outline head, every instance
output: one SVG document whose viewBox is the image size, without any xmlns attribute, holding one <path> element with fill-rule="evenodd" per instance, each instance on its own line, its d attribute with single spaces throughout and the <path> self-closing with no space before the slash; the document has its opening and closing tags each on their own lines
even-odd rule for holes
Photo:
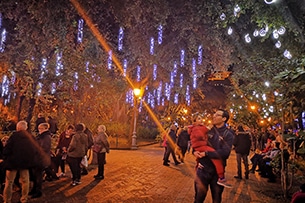
<svg viewBox="0 0 305 203">
<path fill-rule="evenodd" d="M 68 135 L 68 137 L 72 134 L 74 134 L 72 133 L 76 130 L 75 129 L 74 125 L 70 125 L 72 124 L 68 125 L 66 132 L 65 133 L 67 137 Z"/>
<path fill-rule="evenodd" d="M 105 125 L 99 125 L 97 129 L 98 132 L 105 132 L 106 130 L 106 129 Z"/>
<path fill-rule="evenodd" d="M 170 128 L 172 130 L 176 131 L 177 129 L 176 125 L 174 124 L 172 124 Z"/>
<path fill-rule="evenodd" d="M 75 131 L 78 132 L 84 132 L 85 129 L 83 124 L 79 123 L 81 124 L 77 124 L 75 127 Z"/>
<path fill-rule="evenodd" d="M 199 125 L 197 124 L 202 124 L 203 122 L 201 115 L 198 114 L 194 116 L 193 119 L 193 123 Z"/>
<path fill-rule="evenodd" d="M 3 137 L 2 137 L 1 141 L 3 146 L 4 148 L 6 144 L 8 139 L 9 139 L 9 136 L 5 136 Z"/>
<path fill-rule="evenodd" d="M 305 193 L 305 183 L 300 186 L 300 190 Z"/>
<path fill-rule="evenodd" d="M 242 126 L 240 124 L 237 129 L 239 133 L 240 132 L 244 132 L 244 130 Z"/>
<path fill-rule="evenodd" d="M 229 119 L 229 114 L 226 110 L 220 109 L 216 111 L 213 116 L 213 122 L 212 120 L 213 125 L 215 125 L 217 127 L 222 127 Z"/>
<path fill-rule="evenodd" d="M 28 125 L 26 121 L 22 120 L 24 121 L 19 121 L 17 124 L 16 129 L 17 131 L 26 130 L 28 129 Z"/>
<path fill-rule="evenodd" d="M 43 133 L 44 132 L 49 130 L 49 124 L 47 123 L 41 123 L 40 125 L 39 123 L 38 130 L 39 134 Z"/>
</svg>

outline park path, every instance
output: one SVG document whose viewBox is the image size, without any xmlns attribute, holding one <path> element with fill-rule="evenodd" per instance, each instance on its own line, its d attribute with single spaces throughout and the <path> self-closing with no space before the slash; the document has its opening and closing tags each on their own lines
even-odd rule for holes
<svg viewBox="0 0 305 203">
<path fill-rule="evenodd" d="M 137 150 L 111 150 L 107 157 L 107 163 L 105 166 L 105 179 L 101 181 L 94 180 L 93 176 L 97 171 L 96 165 L 89 165 L 89 175 L 82 176 L 82 184 L 75 186 L 71 186 L 70 172 L 67 173 L 68 177 L 62 178 L 58 181 L 44 182 L 43 187 L 43 196 L 38 199 L 32 199 L 28 202 L 35 203 L 53 203 L 57 202 L 66 203 L 118 203 L 122 202 L 127 203 L 189 203 L 193 202 L 193 197 L 194 191 L 193 186 L 195 159 L 191 154 L 186 154 L 185 163 L 180 165 L 176 166 L 171 162 L 169 167 L 163 166 L 162 161 L 164 150 L 157 144 L 148 146 L 141 147 Z M 228 163 L 226 170 L 226 178 L 235 186 L 231 189 L 225 189 L 223 195 L 223 203 L 289 203 L 281 198 L 281 192 L 279 179 L 277 183 L 268 183 L 266 179 L 262 179 L 258 174 L 250 174 L 249 180 L 236 180 L 232 177 L 236 174 L 236 163 L 234 150 L 232 151 Z M 209 193 L 205 203 L 212 203 L 211 198 Z M 14 193 L 14 201 L 18 202 L 18 194 Z"/>
</svg>

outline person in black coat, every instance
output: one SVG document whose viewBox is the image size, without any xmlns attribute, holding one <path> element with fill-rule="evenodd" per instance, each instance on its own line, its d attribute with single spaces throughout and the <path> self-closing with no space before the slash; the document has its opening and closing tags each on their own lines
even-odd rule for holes
<svg viewBox="0 0 305 203">
<path fill-rule="evenodd" d="M 235 137 L 233 142 L 233 146 L 235 147 L 237 163 L 237 176 L 233 176 L 235 177 L 233 178 L 242 179 L 242 173 L 241 164 L 241 160 L 243 161 L 245 169 L 245 178 L 248 179 L 249 177 L 249 171 L 248 156 L 250 151 L 251 145 L 251 141 L 250 134 L 244 131 L 243 127 L 242 126 L 238 126 L 238 131 Z"/>
<path fill-rule="evenodd" d="M 22 202 L 27 202 L 28 198 L 29 186 L 29 169 L 38 165 L 43 161 L 41 154 L 42 150 L 35 141 L 33 136 L 27 131 L 27 121 L 21 121 L 17 123 L 17 131 L 12 134 L 8 140 L 3 150 L 4 161 L 4 165 L 6 170 L 6 179 L 4 191 L 3 196 L 5 202 L 11 202 L 12 194 L 12 187 L 17 173 L 18 171 L 20 176 L 19 180 L 21 184 L 22 188 L 22 192 L 20 200 Z"/>
<path fill-rule="evenodd" d="M 165 154 L 164 153 L 163 164 L 165 166 L 169 166 L 168 162 L 170 154 L 171 154 L 175 164 L 176 165 L 180 164 L 180 163 L 177 159 L 175 154 L 176 140 L 176 133 L 177 127 L 173 124 L 172 123 L 170 131 L 167 138 L 166 144 L 167 146 Z"/>
<path fill-rule="evenodd" d="M 179 147 L 181 151 L 181 154 L 179 154 L 180 161 L 183 163 L 184 163 L 184 159 L 185 155 L 186 152 L 188 147 L 188 143 L 190 140 L 190 135 L 188 134 L 188 130 L 187 126 L 184 126 L 180 132 L 178 136 L 178 139 L 177 144 Z"/>
</svg>

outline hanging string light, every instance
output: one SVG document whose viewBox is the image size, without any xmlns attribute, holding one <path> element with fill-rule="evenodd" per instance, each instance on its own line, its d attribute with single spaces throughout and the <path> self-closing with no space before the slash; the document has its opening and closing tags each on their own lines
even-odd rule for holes
<svg viewBox="0 0 305 203">
<path fill-rule="evenodd" d="M 88 60 L 85 64 L 85 70 L 88 74 L 90 70 L 89 69 L 89 62 Z"/>
<path fill-rule="evenodd" d="M 197 80 L 196 65 L 196 61 L 193 57 L 192 61 L 192 65 L 193 77 L 193 88 L 196 89 L 197 87 Z"/>
<path fill-rule="evenodd" d="M 58 52 L 56 56 L 56 63 L 55 74 L 56 76 L 60 76 L 61 74 L 61 70 L 63 70 L 62 57 L 62 52 Z"/>
<path fill-rule="evenodd" d="M 82 43 L 83 37 L 83 26 L 84 20 L 83 19 L 79 19 L 78 22 L 78 26 L 77 41 L 78 43 Z"/>
<path fill-rule="evenodd" d="M 45 58 L 42 59 L 41 69 L 41 73 L 39 78 L 42 79 L 44 78 L 44 76 L 47 72 L 47 67 L 46 69 L 47 65 L 47 59 Z"/>
<path fill-rule="evenodd" d="M 180 58 L 180 66 L 183 67 L 184 66 L 185 58 L 185 52 L 182 48 Z"/>
<path fill-rule="evenodd" d="M 153 55 L 154 53 L 154 39 L 155 38 L 151 37 L 150 42 L 150 54 Z"/>
<path fill-rule="evenodd" d="M 279 41 L 278 40 L 275 44 L 275 45 L 276 48 L 280 48 L 281 46 L 281 42 Z"/>
<path fill-rule="evenodd" d="M 137 82 L 140 82 L 141 78 L 140 74 L 141 72 L 141 68 L 138 64 L 137 69 Z"/>
<path fill-rule="evenodd" d="M 181 73 L 180 76 L 180 88 L 184 87 L 183 86 L 183 73 Z"/>
<path fill-rule="evenodd" d="M 37 89 L 37 96 L 41 96 L 43 84 L 40 82 L 38 82 Z"/>
<path fill-rule="evenodd" d="M 198 64 L 201 65 L 202 63 L 202 51 L 203 53 L 202 45 L 199 45 L 198 50 Z"/>
<path fill-rule="evenodd" d="M 56 83 L 52 82 L 51 87 L 51 94 L 55 94 L 56 90 Z"/>
<path fill-rule="evenodd" d="M 160 105 L 161 96 L 162 92 L 162 81 L 160 81 L 157 91 L 157 105 Z"/>
<path fill-rule="evenodd" d="M 76 72 L 75 71 L 74 76 L 75 81 L 73 87 L 74 91 L 77 91 L 78 89 L 78 78 L 79 80 L 78 72 Z"/>
<path fill-rule="evenodd" d="M 123 62 L 123 76 L 126 77 L 127 72 L 127 68 L 128 62 L 127 64 L 127 59 L 124 59 Z"/>
<path fill-rule="evenodd" d="M 2 24 L 2 13 L 0 13 L 0 29 L 1 33 L 0 44 L 0 52 L 4 52 L 5 47 L 6 35 L 6 30 L 4 27 L 2 31 L 1 32 Z"/>
<path fill-rule="evenodd" d="M 226 16 L 223 12 L 220 16 L 220 18 L 223 22 L 226 18 Z"/>
<path fill-rule="evenodd" d="M 189 107 L 190 105 L 191 101 L 190 98 L 191 100 L 190 93 L 190 88 L 188 84 L 186 87 L 186 102 Z"/>
<path fill-rule="evenodd" d="M 162 106 L 166 105 L 165 104 L 165 98 L 163 96 L 161 103 Z"/>
<path fill-rule="evenodd" d="M 168 101 L 170 100 L 170 96 L 171 88 L 169 84 L 167 83 L 165 83 L 165 95 Z"/>
<path fill-rule="evenodd" d="M 9 92 L 9 83 L 10 83 L 8 78 L 7 75 L 3 75 L 2 83 L 1 88 L 1 97 L 7 96 Z"/>
<path fill-rule="evenodd" d="M 108 55 L 108 68 L 109 70 L 112 69 L 112 50 L 109 50 Z"/>
<path fill-rule="evenodd" d="M 174 63 L 173 74 L 175 78 L 177 75 L 178 66 L 176 60 Z"/>
<path fill-rule="evenodd" d="M 163 26 L 161 25 L 159 25 L 158 30 L 158 43 L 159 45 L 162 44 L 162 40 L 163 36 L 162 37 L 163 33 Z"/>
<path fill-rule="evenodd" d="M 155 63 L 153 66 L 153 80 L 156 80 L 157 78 L 157 66 Z"/>
<path fill-rule="evenodd" d="M 123 40 L 124 34 L 123 29 L 121 26 L 119 30 L 118 41 L 118 50 L 121 51 L 123 50 Z"/>
<path fill-rule="evenodd" d="M 177 93 L 175 93 L 174 98 L 174 103 L 177 104 L 179 103 L 179 94 Z"/>
</svg>

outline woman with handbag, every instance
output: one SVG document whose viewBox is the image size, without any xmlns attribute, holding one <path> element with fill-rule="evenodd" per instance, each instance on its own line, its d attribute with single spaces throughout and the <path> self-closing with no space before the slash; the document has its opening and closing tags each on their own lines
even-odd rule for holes
<svg viewBox="0 0 305 203">
<path fill-rule="evenodd" d="M 103 125 L 99 125 L 97 130 L 98 132 L 94 139 L 93 151 L 97 153 L 98 165 L 98 173 L 93 177 L 97 180 L 101 180 L 104 179 L 104 168 L 106 156 L 106 152 L 109 153 L 109 147 L 108 136 L 106 133 L 106 127 Z"/>
</svg>

